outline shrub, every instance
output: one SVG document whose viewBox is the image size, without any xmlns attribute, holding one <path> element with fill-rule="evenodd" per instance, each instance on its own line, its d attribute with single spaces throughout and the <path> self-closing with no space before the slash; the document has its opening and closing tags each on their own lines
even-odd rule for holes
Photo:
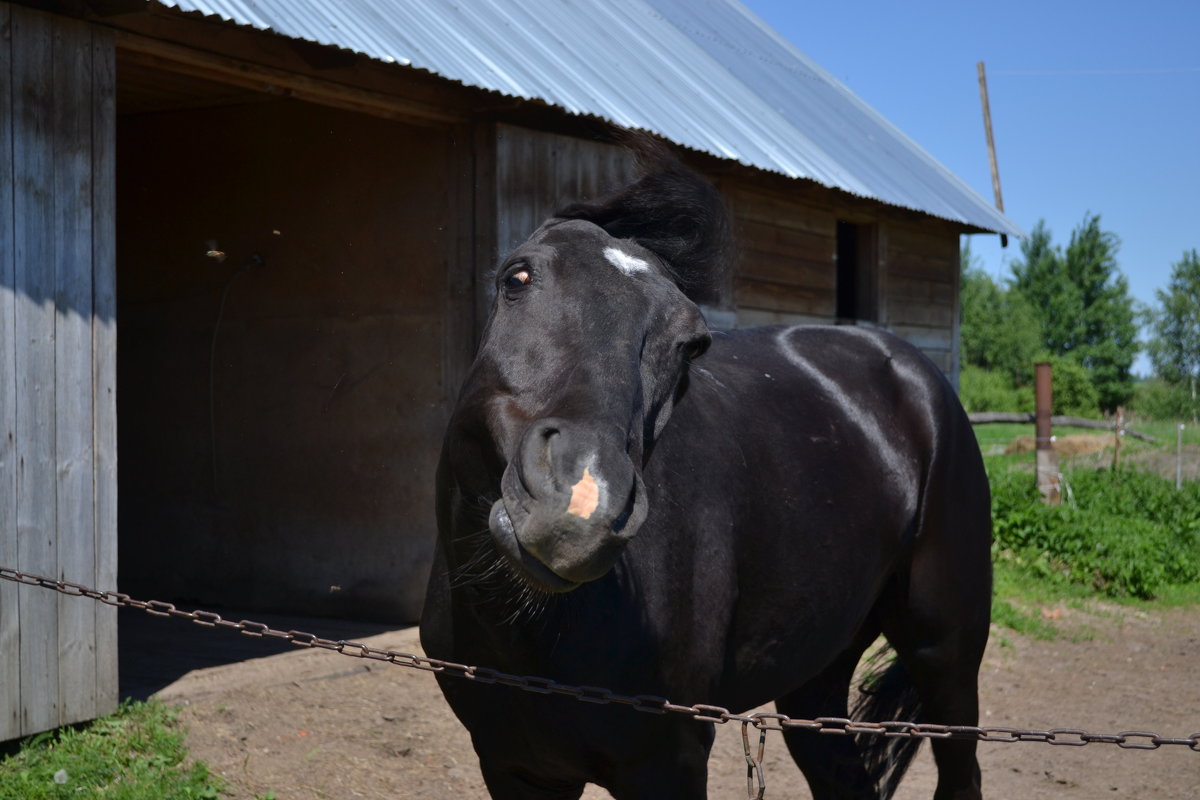
<svg viewBox="0 0 1200 800">
<path fill-rule="evenodd" d="M 1028 387 L 1014 388 L 1010 377 L 1003 373 L 986 370 L 974 365 L 966 365 L 961 369 L 959 395 L 964 408 L 969 412 L 991 411 L 996 412 L 1032 412 L 1034 407 L 1032 390 Z"/>
<path fill-rule="evenodd" d="M 1052 366 L 1052 397 L 1054 414 L 1092 418 L 1099 416 L 1100 396 L 1092 377 L 1088 369 L 1072 359 L 1063 357 L 1051 357 L 1046 359 Z"/>
<path fill-rule="evenodd" d="M 1197 409 L 1191 397 L 1190 387 L 1179 384 L 1171 384 L 1159 378 L 1155 378 L 1139 382 L 1135 387 L 1135 394 L 1130 406 L 1139 416 L 1156 420 L 1191 420 Z"/>
<path fill-rule="evenodd" d="M 1041 504 L 1031 475 L 1017 470 L 992 474 L 994 541 L 994 558 L 1012 563 L 1022 570 L 1046 579 L 1086 585 L 1107 595 L 1151 598 L 1167 587 L 1200 581 L 1200 485 L 1191 483 L 1178 493 L 1172 483 L 1149 473 L 1078 470 L 1064 474 L 1069 499 L 1057 508 Z"/>
</svg>

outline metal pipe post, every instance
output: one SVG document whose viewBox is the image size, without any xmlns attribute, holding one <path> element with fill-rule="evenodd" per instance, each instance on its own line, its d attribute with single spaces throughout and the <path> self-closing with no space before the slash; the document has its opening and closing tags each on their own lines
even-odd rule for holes
<svg viewBox="0 0 1200 800">
<path fill-rule="evenodd" d="M 1043 362 L 1036 364 L 1035 398 L 1036 416 L 1036 455 L 1037 485 L 1045 503 L 1052 506 L 1058 505 L 1061 501 L 1061 479 L 1059 474 L 1057 452 L 1053 447 L 1053 438 L 1051 422 L 1052 408 L 1052 369 L 1050 363 Z"/>
</svg>

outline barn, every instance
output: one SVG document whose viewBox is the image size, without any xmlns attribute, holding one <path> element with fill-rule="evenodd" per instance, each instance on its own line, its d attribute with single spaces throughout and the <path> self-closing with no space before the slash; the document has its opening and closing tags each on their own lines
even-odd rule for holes
<svg viewBox="0 0 1200 800">
<path fill-rule="evenodd" d="M 487 309 L 490 266 L 560 203 L 602 193 L 631 176 L 633 166 L 607 133 L 611 124 L 653 131 L 720 187 L 732 211 L 742 250 L 732 282 L 706 313 L 716 328 L 796 321 L 882 326 L 914 342 L 954 378 L 960 234 L 1020 233 L 1013 224 L 735 0 L 463 0 L 454 4 L 420 0 L 44 0 L 0 4 L 0 566 L 186 604 L 401 621 L 417 617 L 433 542 L 432 477 L 442 429 Z M 115 609 L 0 580 L 0 740 L 96 716 L 117 701 Z"/>
</svg>

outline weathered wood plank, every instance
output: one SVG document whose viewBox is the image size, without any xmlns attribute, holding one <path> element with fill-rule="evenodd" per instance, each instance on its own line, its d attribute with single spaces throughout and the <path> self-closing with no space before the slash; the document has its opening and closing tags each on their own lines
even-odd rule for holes
<svg viewBox="0 0 1200 800">
<path fill-rule="evenodd" d="M 16 313 L 13 191 L 13 169 L 12 152 L 13 132 L 11 67 L 12 63 L 11 6 L 0 2 L 0 563 L 11 567 L 18 563 L 18 540 L 12 533 L 17 529 L 16 378 Z M 0 682 L 0 742 L 20 736 L 20 638 L 18 597 L 19 587 L 12 582 L 0 581 L 0 675 L 5 676 Z"/>
<path fill-rule="evenodd" d="M 494 295 L 490 283 L 491 271 L 498 257 L 498 227 L 499 223 L 497 203 L 498 194 L 497 153 L 495 125 L 482 124 L 475 127 L 473 142 L 473 227 L 471 238 L 472 251 L 471 257 L 474 268 L 474 315 L 471 337 L 471 354 L 482 335 L 482 330 Z"/>
<path fill-rule="evenodd" d="M 762 194 L 759 187 L 749 188 L 733 185 L 727 191 L 728 202 L 737 226 L 749 223 L 760 223 L 833 239 L 836 234 L 836 217 L 831 210 L 814 205 Z"/>
<path fill-rule="evenodd" d="M 899 324 L 891 325 L 892 332 L 926 352 L 937 351 L 952 351 L 953 342 L 951 337 L 952 333 L 948 328 L 940 328 Z"/>
<path fill-rule="evenodd" d="M 745 328 L 776 324 L 792 325 L 805 324 L 827 324 L 831 321 L 828 316 L 807 315 L 761 309 L 743 308 L 739 307 L 736 312 L 737 327 Z"/>
<path fill-rule="evenodd" d="M 1034 424 L 1037 416 L 1031 412 L 973 412 L 968 414 L 971 425 L 999 423 L 1025 423 Z M 1116 421 L 1098 420 L 1062 415 L 1051 416 L 1051 425 L 1062 427 L 1079 427 L 1102 430 L 1116 431 Z M 1124 434 L 1143 441 L 1153 443 L 1158 440 L 1153 436 L 1145 434 L 1123 426 L 1122 430 Z"/>
<path fill-rule="evenodd" d="M 537 223 L 535 202 L 536 190 L 540 180 L 540 170 L 533 136 L 527 131 L 509 126 L 496 126 L 496 201 L 498 258 L 502 258 L 529 235 Z"/>
<path fill-rule="evenodd" d="M 56 18 L 53 25 L 53 105 L 55 325 L 54 337 L 55 437 L 58 578 L 76 583 L 95 580 L 95 538 L 93 501 L 92 364 L 91 320 L 92 316 L 91 49 L 90 25 L 75 20 Z M 59 725 L 94 718 L 96 706 L 95 613 L 89 604 L 60 598 L 58 612 L 58 661 Z"/>
<path fill-rule="evenodd" d="M 769 282 L 735 278 L 734 285 L 735 302 L 738 308 L 753 308 L 819 317 L 831 321 L 835 312 L 835 300 L 833 294 L 821 289 Z"/>
<path fill-rule="evenodd" d="M 52 16 L 13 6 L 12 17 L 14 158 L 14 233 L 15 245 L 17 417 L 16 422 L 18 568 L 31 572 L 50 575 L 57 573 L 54 362 L 54 230 L 53 199 Z M 22 731 L 33 732 L 57 726 L 60 717 L 56 658 L 58 647 L 57 594 L 20 586 L 21 667 Z"/>
<path fill-rule="evenodd" d="M 820 235 L 783 226 L 752 221 L 744 221 L 737 225 L 737 237 L 739 246 L 743 248 L 826 264 L 832 269 L 837 247 L 835 238 L 827 235 Z"/>
<path fill-rule="evenodd" d="M 116 77 L 114 36 L 109 30 L 97 27 L 92 31 L 92 259 L 93 271 L 92 362 L 93 432 L 96 559 L 94 585 L 106 589 L 117 586 L 118 531 L 117 526 L 116 296 L 115 229 L 115 99 Z M 96 638 L 96 680 L 97 714 L 113 711 L 119 702 L 117 608 L 103 603 L 93 603 Z"/>
<path fill-rule="evenodd" d="M 889 305 L 890 319 L 893 324 L 904 325 L 915 325 L 944 328 L 951 332 L 956 311 L 952 306 L 931 301 L 908 298 L 900 298 L 893 296 Z"/>
<path fill-rule="evenodd" d="M 471 362 L 474 346 L 475 305 L 474 301 L 475 271 L 474 250 L 475 230 L 474 185 L 475 164 L 472 130 L 465 125 L 454 129 L 451 136 L 447 165 L 448 174 L 449 240 L 451 244 L 451 256 L 444 274 L 445 279 L 442 346 L 443 350 L 442 367 L 443 404 L 448 410 L 453 404 Z"/>
<path fill-rule="evenodd" d="M 900 276 L 893 276 L 889 282 L 889 288 L 890 296 L 897 299 L 913 299 L 950 305 L 954 303 L 955 289 L 952 283 Z"/>
<path fill-rule="evenodd" d="M 895 276 L 953 283 L 960 268 L 958 251 L 958 235 L 952 230 L 939 224 L 931 224 L 922 226 L 912 224 L 889 226 L 888 247 L 886 255 L 890 274 Z"/>
<path fill-rule="evenodd" d="M 921 254 L 941 260 L 953 262 L 957 260 L 958 250 L 958 234 L 952 227 L 936 222 L 930 222 L 926 224 L 918 224 L 914 222 L 909 224 L 892 223 L 889 227 L 889 245 L 893 251 L 899 254 Z"/>
<path fill-rule="evenodd" d="M 496 214 L 499 257 L 506 255 L 561 206 L 580 199 L 594 198 L 622 185 L 634 177 L 633 159 L 626 151 L 611 145 L 583 141 L 575 138 L 529 130 L 509 125 L 496 125 Z"/>
<path fill-rule="evenodd" d="M 952 366 L 952 350 L 943 348 L 922 348 L 922 351 L 945 375 L 949 376 Z"/>
<path fill-rule="evenodd" d="M 750 248 L 742 248 L 735 276 L 751 280 L 760 280 L 783 284 L 802 286 L 833 292 L 836 280 L 836 271 L 832 262 L 819 262 L 801 258 L 760 251 Z"/>
</svg>

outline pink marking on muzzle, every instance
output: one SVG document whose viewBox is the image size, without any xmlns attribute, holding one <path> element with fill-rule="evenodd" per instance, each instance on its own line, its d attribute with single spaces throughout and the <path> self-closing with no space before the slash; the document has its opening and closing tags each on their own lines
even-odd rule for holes
<svg viewBox="0 0 1200 800">
<path fill-rule="evenodd" d="M 600 499 L 600 488 L 586 466 L 581 480 L 572 487 L 570 502 L 566 513 L 585 519 L 589 518 L 597 509 Z"/>
</svg>

